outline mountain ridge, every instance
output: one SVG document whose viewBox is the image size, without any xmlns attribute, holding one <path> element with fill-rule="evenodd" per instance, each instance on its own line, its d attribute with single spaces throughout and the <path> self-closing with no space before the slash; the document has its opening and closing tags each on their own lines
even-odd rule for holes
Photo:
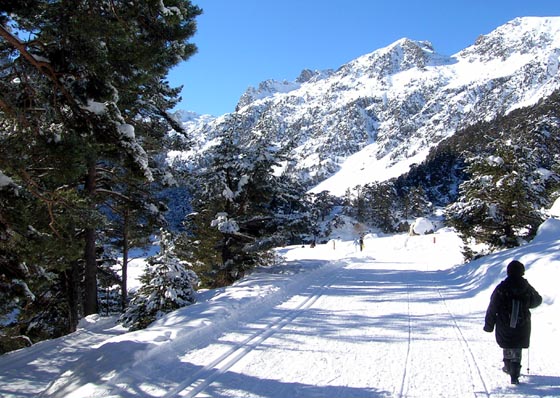
<svg viewBox="0 0 560 398">
<path fill-rule="evenodd" d="M 558 68 L 560 53 L 560 17 L 524 17 L 515 19 L 478 38 L 474 44 L 451 56 L 439 55 L 429 41 L 416 41 L 405 38 L 348 62 L 336 70 L 318 71 L 304 70 L 295 82 L 264 81 L 256 88 L 249 88 L 241 97 L 236 111 L 187 129 L 191 135 L 202 137 L 201 143 L 218 138 L 221 131 L 232 128 L 231 119 L 249 136 L 256 133 L 264 135 L 274 144 L 293 143 L 290 161 L 285 164 L 283 171 L 297 177 L 310 189 L 317 192 L 325 190 L 341 196 L 351 183 L 381 181 L 401 175 L 413 164 L 421 162 L 427 155 L 429 149 L 462 128 L 535 103 L 560 87 Z M 182 159 L 192 159 L 204 149 L 200 144 Z M 355 158 L 360 158 L 361 164 L 356 165 Z"/>
</svg>

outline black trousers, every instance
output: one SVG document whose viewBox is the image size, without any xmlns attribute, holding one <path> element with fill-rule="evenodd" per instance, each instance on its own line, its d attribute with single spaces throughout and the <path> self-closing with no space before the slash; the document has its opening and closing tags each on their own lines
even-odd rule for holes
<svg viewBox="0 0 560 398">
<path fill-rule="evenodd" d="M 508 349 L 503 349 L 503 355 L 504 361 L 508 360 L 510 362 L 517 363 L 521 363 L 522 353 L 522 349 L 520 348 L 506 348 Z"/>
</svg>

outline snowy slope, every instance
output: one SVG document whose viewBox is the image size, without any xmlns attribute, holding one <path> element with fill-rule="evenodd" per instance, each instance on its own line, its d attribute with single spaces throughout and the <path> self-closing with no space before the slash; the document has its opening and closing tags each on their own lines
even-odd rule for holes
<svg viewBox="0 0 560 398">
<path fill-rule="evenodd" d="M 360 252 L 351 235 L 314 247 L 291 247 L 279 250 L 286 260 L 274 267 L 259 270 L 230 287 L 201 293 L 198 303 L 170 314 L 143 331 L 126 333 L 107 319 L 90 317 L 83 322 L 79 331 L 66 337 L 41 343 L 0 357 L 0 395 L 5 398 L 22 397 L 320 397 L 549 397 L 560 395 L 559 331 L 558 278 L 560 274 L 560 220 L 550 219 L 542 226 L 536 239 L 523 247 L 505 251 L 462 266 L 461 242 L 453 232 L 443 229 L 432 235 L 416 236 L 366 236 L 364 252 Z M 501 354 L 492 335 L 482 332 L 484 312 L 492 289 L 504 276 L 504 267 L 514 257 L 526 263 L 528 279 L 544 297 L 544 304 L 533 312 L 533 335 L 530 356 L 524 351 L 522 384 L 512 387 L 500 369 Z"/>
<path fill-rule="evenodd" d="M 249 88 L 241 98 L 236 111 L 189 130 L 193 136 L 211 140 L 227 129 L 243 130 L 248 136 L 252 134 L 265 135 L 271 143 L 296 143 L 285 171 L 296 175 L 310 186 L 318 185 L 313 191 L 328 190 L 340 196 L 350 187 L 374 181 L 381 181 L 401 175 L 412 164 L 424 161 L 429 149 L 456 131 L 477 122 L 491 119 L 517 108 L 533 104 L 560 87 L 559 61 L 560 57 L 560 17 L 528 17 L 516 19 L 479 38 L 473 45 L 451 56 L 438 54 L 429 42 L 403 39 L 351 61 L 335 71 L 315 72 L 305 70 L 295 82 L 264 81 L 258 88 Z M 191 157 L 203 153 L 205 142 L 192 150 Z"/>
</svg>

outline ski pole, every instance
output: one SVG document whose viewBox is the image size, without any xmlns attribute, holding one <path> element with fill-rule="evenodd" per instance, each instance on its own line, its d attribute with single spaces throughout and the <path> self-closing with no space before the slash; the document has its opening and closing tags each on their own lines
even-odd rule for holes
<svg viewBox="0 0 560 398">
<path fill-rule="evenodd" d="M 529 375 L 530 371 L 530 351 L 528 347 L 527 352 L 527 372 Z"/>
</svg>

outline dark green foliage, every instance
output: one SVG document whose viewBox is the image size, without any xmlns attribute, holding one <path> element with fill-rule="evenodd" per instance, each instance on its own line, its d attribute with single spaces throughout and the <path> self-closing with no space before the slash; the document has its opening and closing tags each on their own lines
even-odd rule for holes
<svg viewBox="0 0 560 398">
<path fill-rule="evenodd" d="M 53 304 L 40 301 L 40 297 L 49 298 L 61 306 L 55 312 L 67 314 L 66 331 L 74 330 L 79 316 L 97 311 L 97 274 L 98 238 L 111 235 L 102 232 L 116 225 L 123 241 L 124 214 L 130 213 L 129 236 L 139 234 L 153 210 L 153 186 L 163 173 L 158 172 L 151 155 L 161 149 L 161 139 L 168 130 L 171 119 L 167 112 L 176 104 L 178 89 L 171 88 L 164 79 L 170 68 L 195 53 L 196 47 L 187 41 L 196 31 L 195 19 L 202 11 L 185 0 L 160 0 L 26 1 L 4 1 L 0 7 L 0 173 L 10 178 L 18 190 L 17 195 L 2 195 L 0 253 L 0 273 L 25 263 L 30 269 L 43 270 L 44 277 L 28 272 L 22 280 L 38 301 L 26 306 L 26 314 L 20 313 L 21 319 L 35 319 L 34 306 L 48 308 Z M 48 316 L 44 321 L 55 322 Z"/>
<path fill-rule="evenodd" d="M 334 223 L 333 218 L 336 212 L 342 208 L 342 200 L 339 198 L 332 195 L 327 191 L 323 191 L 317 194 L 308 194 L 306 198 L 307 205 L 305 206 L 309 208 L 308 216 L 301 220 L 305 223 L 310 225 L 312 236 L 311 242 L 317 243 L 319 242 L 326 241 L 335 226 Z M 296 242 L 292 240 L 294 244 L 301 242 Z"/>
<path fill-rule="evenodd" d="M 533 127 L 532 135 L 519 136 L 505 132 L 489 143 L 485 150 L 469 158 L 466 171 L 470 178 L 461 184 L 459 200 L 448 207 L 447 212 L 451 224 L 465 236 L 498 247 L 505 246 L 509 247 L 518 245 L 521 238 L 531 238 L 544 218 L 541 209 L 551 204 L 546 191 L 558 188 L 559 177 L 554 171 L 556 161 L 550 151 L 559 149 L 560 137 L 551 136 L 552 125 L 543 126 L 538 124 Z M 558 123 L 555 128 L 558 132 Z"/>
<path fill-rule="evenodd" d="M 187 232 L 183 232 L 176 241 L 177 253 L 180 258 L 188 259 L 192 264 L 192 268 L 196 272 L 200 279 L 202 288 L 209 288 L 218 285 L 216 281 L 217 277 L 217 273 L 220 268 L 222 263 L 220 251 L 218 249 L 218 244 L 222 237 L 220 232 L 215 228 L 210 227 L 216 213 L 215 209 L 205 206 L 201 203 L 193 203 L 194 206 L 200 207 L 201 211 L 189 214 L 185 220 L 185 228 Z"/>
<path fill-rule="evenodd" d="M 441 206 L 453 201 L 457 198 L 457 193 L 458 183 L 466 178 L 464 171 L 464 161 L 462 157 L 462 149 L 457 147 L 453 139 L 454 136 L 449 139 L 442 142 L 430 152 L 425 161 L 420 164 L 415 164 L 411 166 L 409 172 L 395 179 L 395 186 L 398 196 L 404 199 L 404 214 L 408 214 L 407 206 L 412 205 L 413 198 L 408 196 L 416 190 L 422 189 L 421 195 L 426 204 L 431 203 L 437 206 Z M 418 213 L 418 209 L 412 211 Z"/>
<path fill-rule="evenodd" d="M 397 198 L 393 183 L 389 181 L 386 182 L 365 184 L 365 186 L 358 186 L 354 188 L 353 192 L 349 192 L 346 207 L 346 214 L 354 218 L 359 222 L 374 226 L 379 228 L 385 232 L 393 232 L 397 223 L 396 213 L 395 213 Z"/>
<path fill-rule="evenodd" d="M 405 190 L 400 197 L 403 212 L 402 215 L 404 219 L 417 218 L 431 213 L 433 209 L 432 202 L 428 199 L 426 191 L 422 186 L 418 186 Z"/>
</svg>

